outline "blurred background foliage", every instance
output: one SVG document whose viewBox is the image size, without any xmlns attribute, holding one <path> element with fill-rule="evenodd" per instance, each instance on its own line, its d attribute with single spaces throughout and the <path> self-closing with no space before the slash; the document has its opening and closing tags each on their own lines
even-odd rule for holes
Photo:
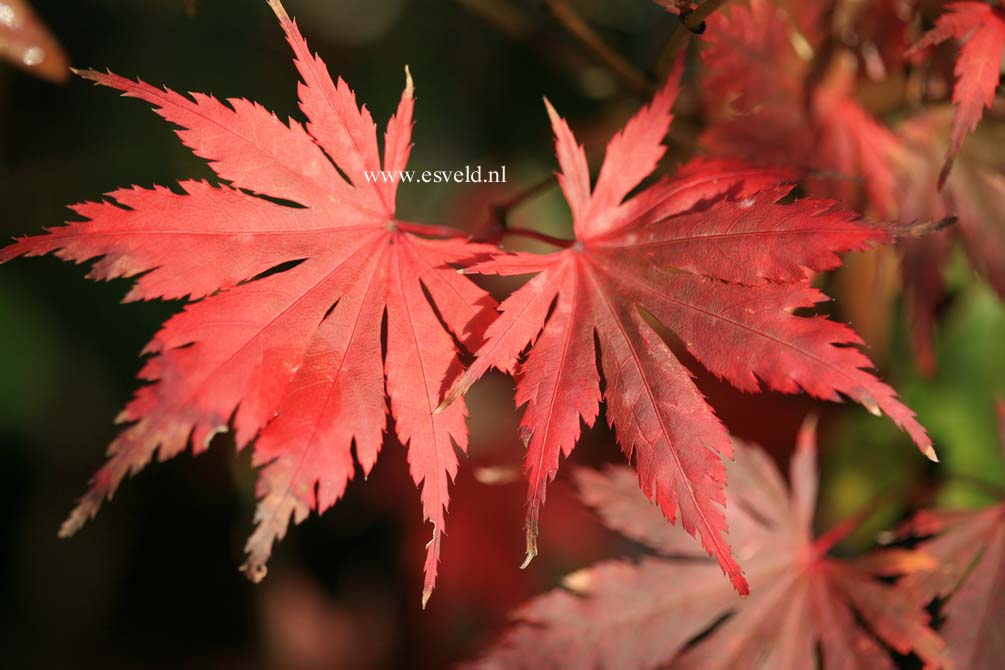
<svg viewBox="0 0 1005 670">
<path fill-rule="evenodd" d="M 178 304 L 120 304 L 127 282 L 95 285 L 82 279 L 83 269 L 48 258 L 0 266 L 0 442 L 5 480 L 0 490 L 0 641 L 8 667 L 439 668 L 471 654 L 499 628 L 509 610 L 569 572 L 600 558 L 637 551 L 600 527 L 562 479 L 551 489 L 542 524 L 542 555 L 522 572 L 524 485 L 483 483 L 518 472 L 521 455 L 509 379 L 492 376 L 471 391 L 471 451 L 453 493 L 440 585 L 425 614 L 419 608 L 423 529 L 402 448 L 391 440 L 368 483 L 357 479 L 335 509 L 296 528 L 275 552 L 268 579 L 256 587 L 237 572 L 255 500 L 249 460 L 224 439 L 197 460 L 187 454 L 130 479 L 96 520 L 71 541 L 57 541 L 56 530 L 117 430 L 111 420 L 132 393 L 141 347 Z M 492 205 L 540 181 L 555 168 L 542 94 L 566 115 L 595 160 L 605 140 L 639 103 L 533 0 L 287 0 L 286 6 L 335 74 L 345 77 L 382 124 L 399 97 L 407 63 L 415 76 L 418 99 L 414 170 L 507 165 L 506 185 L 405 185 L 398 210 L 406 218 L 478 230 Z M 938 372 L 928 379 L 915 372 L 900 304 L 882 302 L 854 318 L 888 323 L 870 343 L 884 362 L 883 374 L 904 394 L 935 438 L 945 465 L 932 468 L 890 424 L 861 410 L 772 394 L 744 396 L 703 375 L 699 381 L 736 436 L 760 442 L 781 460 L 787 459 L 797 426 L 811 410 L 823 413 L 824 481 L 821 526 L 873 504 L 881 511 L 842 550 L 856 552 L 918 504 L 982 504 L 988 487 L 1005 483 L 994 408 L 1005 379 L 1005 312 L 961 258 L 956 263 L 936 342 Z M 94 198 L 118 186 L 213 176 L 145 106 L 74 80 L 62 88 L 7 68 L 0 71 L 0 236 L 34 233 L 66 219 L 66 204 Z M 296 115 L 295 73 L 282 35 L 264 0 L 38 0 L 33 4 L 78 67 L 104 68 L 174 88 L 256 100 L 283 116 Z M 654 62 L 677 21 L 646 0 L 581 0 L 572 4 L 613 45 L 644 70 Z M 554 188 L 513 212 L 514 224 L 568 235 L 569 215 Z M 668 164 L 683 160 L 698 128 L 694 94 L 679 102 Z M 607 430 L 589 431 L 574 460 L 587 466 L 621 458 Z M 869 294 L 873 285 L 857 274 L 838 279 L 842 295 Z"/>
</svg>

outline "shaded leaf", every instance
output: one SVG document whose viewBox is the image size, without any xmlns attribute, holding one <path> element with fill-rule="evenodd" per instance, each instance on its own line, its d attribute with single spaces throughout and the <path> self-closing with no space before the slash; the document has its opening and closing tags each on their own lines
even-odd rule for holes
<svg viewBox="0 0 1005 670">
<path fill-rule="evenodd" d="M 68 79 L 70 72 L 65 52 L 47 27 L 35 14 L 27 0 L 5 0 L 0 6 L 0 58 L 32 74 L 56 83 L 63 83 Z"/>
<path fill-rule="evenodd" d="M 789 488 L 764 451 L 735 442 L 735 462 L 727 465 L 730 481 L 727 510 L 732 543 L 751 585 L 751 596 L 740 599 L 712 563 L 689 549 L 679 529 L 665 526 L 661 535 L 654 527 L 657 510 L 634 490 L 633 477 L 622 467 L 576 473 L 582 496 L 610 526 L 660 553 L 637 561 L 613 561 L 596 565 L 567 577 L 562 588 L 535 599 L 516 612 L 517 622 L 486 655 L 466 667 L 482 670 L 524 670 L 571 667 L 604 670 L 692 669 L 873 670 L 895 667 L 884 644 L 903 654 L 915 652 L 930 668 L 948 667 L 940 639 L 929 627 L 928 612 L 902 588 L 876 579 L 928 570 L 932 562 L 923 553 L 891 549 L 848 561 L 827 557 L 828 548 L 854 526 L 846 523 L 814 540 L 811 527 L 816 497 L 817 481 L 814 436 L 807 427 L 791 463 Z"/>
</svg>

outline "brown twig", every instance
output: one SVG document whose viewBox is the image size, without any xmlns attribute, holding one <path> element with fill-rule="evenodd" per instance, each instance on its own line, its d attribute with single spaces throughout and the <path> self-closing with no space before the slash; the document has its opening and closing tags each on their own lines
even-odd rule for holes
<svg viewBox="0 0 1005 670">
<path fill-rule="evenodd" d="M 474 238 L 481 241 L 497 243 L 508 228 L 508 223 L 507 219 L 509 212 L 544 191 L 555 183 L 555 175 L 553 174 L 499 202 L 490 205 L 485 223 L 474 233 Z"/>
<path fill-rule="evenodd" d="M 518 228 L 508 228 L 504 233 L 505 236 L 519 236 L 545 243 L 560 248 L 570 248 L 575 244 L 575 240 L 560 238 L 543 233 L 534 230 Z"/>
<path fill-rule="evenodd" d="M 476 239 L 469 233 L 461 229 L 402 221 L 395 221 L 394 225 L 399 230 L 413 234 L 427 237 L 448 239 L 455 238 L 473 239 L 478 242 L 489 243 L 497 243 L 505 236 L 518 236 L 543 242 L 556 247 L 567 248 L 574 244 L 574 240 L 559 238 L 538 231 L 527 229 L 506 227 L 493 233 L 489 239 Z"/>
<path fill-rule="evenodd" d="M 510 38 L 517 41 L 529 41 L 534 31 L 534 27 L 530 18 L 524 13 L 504 0 L 459 0 L 460 4 L 473 14 L 497 28 L 501 32 Z"/>
<path fill-rule="evenodd" d="M 654 82 L 643 72 L 611 47 L 585 22 L 565 0 L 543 0 L 543 5 L 552 17 L 574 38 L 601 62 L 627 87 L 634 92 L 647 97 L 655 91 Z"/>
<path fill-rule="evenodd" d="M 956 224 L 958 220 L 955 216 L 939 219 L 915 221 L 907 223 L 898 223 L 882 224 L 895 238 L 922 237 L 945 229 Z"/>
<path fill-rule="evenodd" d="M 491 222 L 498 225 L 501 229 L 505 230 L 507 226 L 506 219 L 510 211 L 516 208 L 552 187 L 557 182 L 554 173 L 536 183 L 515 194 L 509 198 L 492 206 L 490 213 Z"/>
<path fill-rule="evenodd" d="M 517 228 L 511 228 L 508 223 L 508 216 L 511 211 L 553 186 L 556 182 L 555 174 L 551 174 L 546 178 L 528 187 L 505 200 L 490 206 L 487 222 L 480 233 L 474 237 L 479 241 L 498 244 L 506 236 L 519 236 L 547 243 L 553 246 L 566 248 L 572 245 L 573 241 L 555 237 L 534 230 Z"/>
<path fill-rule="evenodd" d="M 672 68 L 677 56 L 687 44 L 692 35 L 703 33 L 705 20 L 730 0 L 705 0 L 693 10 L 680 15 L 680 21 L 660 55 L 655 69 L 659 79 L 665 78 Z"/>
</svg>

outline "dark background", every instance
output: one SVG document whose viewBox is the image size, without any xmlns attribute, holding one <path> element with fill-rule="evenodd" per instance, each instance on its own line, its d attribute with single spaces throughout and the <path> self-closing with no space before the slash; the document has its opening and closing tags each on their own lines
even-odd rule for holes
<svg viewBox="0 0 1005 670">
<path fill-rule="evenodd" d="M 274 553 L 267 580 L 254 586 L 237 571 L 254 508 L 254 475 L 248 459 L 223 438 L 196 460 L 186 454 L 128 480 L 96 519 L 69 541 L 56 540 L 56 531 L 116 432 L 112 419 L 133 391 L 141 347 L 178 304 L 118 304 L 129 284 L 86 282 L 83 268 L 48 258 L 0 266 L 0 644 L 6 667 L 437 668 L 472 654 L 494 636 L 513 606 L 595 559 L 630 551 L 596 524 L 562 479 L 551 489 L 543 523 L 542 556 L 522 573 L 522 484 L 480 485 L 472 474 L 487 465 L 518 466 L 523 451 L 516 434 L 510 380 L 492 377 L 472 391 L 471 453 L 455 488 L 444 545 L 442 578 L 425 614 L 420 611 L 422 545 L 426 538 L 401 446 L 389 439 L 371 480 L 352 482 L 346 499 L 325 515 L 295 527 Z M 408 63 L 415 79 L 418 100 L 413 170 L 506 165 L 510 182 L 500 186 L 403 185 L 398 204 L 403 218 L 474 229 L 486 219 L 488 205 L 539 181 L 554 169 L 543 94 L 569 119 L 593 159 L 608 136 L 640 102 L 571 39 L 534 1 L 287 0 L 286 7 L 333 72 L 344 77 L 382 125 L 396 105 Z M 0 237 L 34 233 L 67 219 L 66 204 L 94 198 L 119 186 L 213 176 L 142 103 L 75 79 L 61 88 L 5 68 L 0 75 Z M 298 115 L 291 55 L 265 0 L 200 0 L 191 14 L 183 0 L 38 0 L 34 5 L 79 67 L 104 68 L 174 88 L 256 100 L 283 116 Z M 898 308 L 883 342 L 872 342 L 885 370 L 948 452 L 949 470 L 995 476 L 994 390 L 1005 377 L 1005 319 L 996 300 L 965 271 L 959 271 L 939 343 L 941 372 L 924 382 L 912 370 Z M 858 409 L 824 408 L 827 477 L 821 524 L 857 508 L 875 494 L 924 473 L 926 466 L 896 430 Z M 645 0 L 574 2 L 588 21 L 642 69 L 650 67 L 677 21 Z M 702 384 L 736 434 L 763 442 L 784 460 L 797 425 L 815 404 L 800 398 L 740 396 L 703 378 Z M 519 222 L 567 235 L 568 215 L 554 189 L 514 213 Z M 617 449 L 604 429 L 590 432 L 576 454 L 582 464 L 618 459 Z M 695 128 L 693 97 L 684 96 L 675 138 Z M 904 512 L 895 505 L 877 523 L 888 524 Z"/>
</svg>

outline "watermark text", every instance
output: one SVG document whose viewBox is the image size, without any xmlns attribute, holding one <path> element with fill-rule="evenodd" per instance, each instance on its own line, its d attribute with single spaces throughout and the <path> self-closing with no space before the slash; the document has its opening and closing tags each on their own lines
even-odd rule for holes
<svg viewBox="0 0 1005 670">
<path fill-rule="evenodd" d="M 466 165 L 464 169 L 448 170 L 431 170 L 417 171 L 413 170 L 395 171 L 363 171 L 364 177 L 367 183 L 410 183 L 433 184 L 456 183 L 506 183 L 506 165 L 501 166 L 497 169 L 483 170 L 482 165 L 474 166 Z"/>
</svg>

